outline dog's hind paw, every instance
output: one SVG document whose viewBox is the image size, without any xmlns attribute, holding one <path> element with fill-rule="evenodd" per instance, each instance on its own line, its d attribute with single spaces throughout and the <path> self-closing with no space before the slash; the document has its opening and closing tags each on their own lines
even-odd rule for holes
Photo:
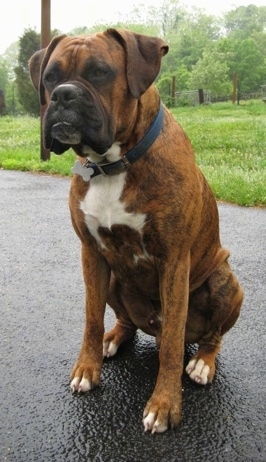
<svg viewBox="0 0 266 462">
<path fill-rule="evenodd" d="M 117 320 L 115 327 L 110 331 L 104 334 L 103 345 L 103 356 L 108 358 L 114 356 L 117 352 L 117 351 L 121 344 L 125 342 L 132 337 L 135 333 L 136 329 L 133 324 L 126 325 L 122 324 Z"/>
<path fill-rule="evenodd" d="M 103 342 L 103 357 L 107 357 L 108 358 L 113 356 L 117 353 L 118 347 L 114 342 L 110 341 L 105 341 L 107 342 Z"/>
<path fill-rule="evenodd" d="M 209 378 L 210 368 L 207 364 L 205 364 L 204 360 L 195 358 L 190 360 L 186 368 L 186 371 L 190 378 L 192 380 L 201 385 L 205 385 L 209 382 Z"/>
</svg>

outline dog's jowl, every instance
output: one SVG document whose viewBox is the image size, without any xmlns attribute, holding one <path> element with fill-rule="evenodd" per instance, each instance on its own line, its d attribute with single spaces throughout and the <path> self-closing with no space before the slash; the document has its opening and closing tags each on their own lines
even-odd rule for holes
<svg viewBox="0 0 266 462">
<path fill-rule="evenodd" d="M 162 433 L 169 427 L 175 427 L 181 419 L 181 384 L 185 343 L 197 343 L 199 348 L 186 367 L 187 374 L 198 384 L 204 385 L 212 381 L 215 371 L 215 358 L 220 349 L 222 337 L 234 324 L 238 318 L 243 296 L 241 288 L 228 263 L 229 251 L 221 247 L 219 235 L 219 222 L 216 201 L 204 177 L 195 162 L 191 144 L 181 128 L 161 102 L 160 97 L 153 83 L 160 70 L 161 59 L 169 50 L 162 39 L 137 34 L 123 30 L 109 29 L 94 35 L 73 37 L 61 36 L 53 39 L 48 47 L 35 53 L 29 62 L 33 84 L 39 91 L 42 105 L 47 105 L 44 121 L 44 139 L 46 148 L 60 155 L 71 147 L 77 155 L 69 201 L 73 226 L 81 241 L 83 274 L 86 288 L 86 316 L 84 336 L 80 352 L 72 371 L 71 390 L 84 393 L 99 385 L 103 358 L 115 355 L 120 345 L 134 335 L 138 328 L 155 337 L 158 345 L 160 366 L 154 390 L 144 410 L 143 421 L 145 430 Z M 116 324 L 110 332 L 104 333 L 104 313 L 107 302 L 116 314 Z"/>
</svg>

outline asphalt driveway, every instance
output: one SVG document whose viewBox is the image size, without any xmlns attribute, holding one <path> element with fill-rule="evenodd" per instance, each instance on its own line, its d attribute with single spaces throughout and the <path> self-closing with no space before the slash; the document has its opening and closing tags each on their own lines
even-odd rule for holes
<svg viewBox="0 0 266 462">
<path fill-rule="evenodd" d="M 71 226 L 67 202 L 69 186 L 69 179 L 0 170 L 0 283 L 1 305 L 0 332 L 0 460 L 11 462 L 91 462 L 266 462 L 265 435 L 266 374 L 265 369 L 266 229 L 266 210 L 241 208 L 233 205 L 219 204 L 222 243 L 231 250 L 231 263 L 245 291 L 245 300 L 240 319 L 234 328 L 225 336 L 223 347 L 218 359 L 216 378 L 211 386 L 203 387 L 198 386 L 183 376 L 183 420 L 179 428 L 161 435 L 144 434 L 141 419 L 143 408 L 153 389 L 158 367 L 158 358 L 154 339 L 140 333 L 122 349 L 116 357 L 104 363 L 101 386 L 92 392 L 81 396 L 71 394 L 69 387 L 69 373 L 79 351 L 82 337 L 84 313 L 84 292 L 79 255 L 79 242 Z M 111 328 L 113 316 L 107 307 L 106 327 Z M 187 349 L 187 356 L 191 355 L 192 347 Z"/>
</svg>

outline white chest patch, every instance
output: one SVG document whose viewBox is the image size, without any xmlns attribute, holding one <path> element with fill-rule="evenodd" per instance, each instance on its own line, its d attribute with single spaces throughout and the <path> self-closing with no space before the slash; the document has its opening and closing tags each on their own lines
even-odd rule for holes
<svg viewBox="0 0 266 462">
<path fill-rule="evenodd" d="M 90 187 L 83 201 L 81 201 L 80 207 L 84 214 L 87 227 L 92 235 L 102 247 L 104 247 L 103 243 L 98 233 L 99 226 L 108 228 L 109 230 L 115 224 L 126 225 L 140 232 L 141 233 L 146 218 L 146 214 L 137 214 L 126 212 L 124 205 L 120 199 L 124 185 L 126 173 L 113 176 L 99 176 L 92 179 L 90 183 Z"/>
</svg>

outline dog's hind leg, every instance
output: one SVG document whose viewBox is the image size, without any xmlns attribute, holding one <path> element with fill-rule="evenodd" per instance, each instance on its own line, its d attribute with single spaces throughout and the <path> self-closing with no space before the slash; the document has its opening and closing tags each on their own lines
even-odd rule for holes
<svg viewBox="0 0 266 462">
<path fill-rule="evenodd" d="M 197 341 L 199 347 L 198 351 L 190 360 L 186 368 L 186 371 L 192 380 L 199 384 L 204 385 L 212 381 L 215 373 L 215 360 L 221 346 L 222 337 L 235 323 L 239 315 L 243 297 L 243 292 L 236 278 L 232 272 L 228 263 L 224 261 L 208 279 L 205 283 L 205 297 L 200 291 L 197 301 L 197 296 L 193 298 L 193 293 L 191 299 L 192 311 L 196 310 L 195 306 L 197 302 L 200 304 L 202 300 L 205 305 L 197 308 L 203 313 L 206 320 L 206 326 L 208 330 Z"/>
<path fill-rule="evenodd" d="M 113 309 L 116 315 L 116 324 L 112 330 L 104 334 L 103 345 L 103 357 L 111 357 L 115 355 L 120 345 L 129 339 L 135 334 L 136 330 L 136 326 L 133 324 L 128 315 L 122 299 L 122 287 L 112 274 L 111 278 L 107 302 L 109 306 Z"/>
<path fill-rule="evenodd" d="M 112 273 L 107 302 L 114 311 L 116 315 L 116 323 L 113 329 L 104 335 L 103 348 L 103 357 L 110 357 L 115 355 L 120 345 L 132 337 L 138 328 L 150 335 L 155 336 L 157 343 L 159 343 L 161 334 L 160 311 L 160 301 L 152 300 L 145 296 L 135 292 L 133 293 L 117 281 Z"/>
</svg>

